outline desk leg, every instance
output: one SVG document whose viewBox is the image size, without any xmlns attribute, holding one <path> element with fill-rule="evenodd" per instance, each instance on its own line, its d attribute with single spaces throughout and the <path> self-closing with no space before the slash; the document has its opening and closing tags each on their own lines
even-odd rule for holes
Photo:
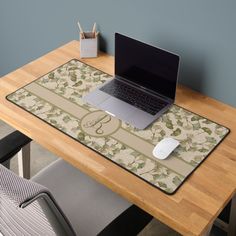
<svg viewBox="0 0 236 236">
<path fill-rule="evenodd" d="M 211 224 L 205 233 L 206 234 L 201 235 L 204 236 L 210 236 L 210 234 L 213 224 Z"/>
<path fill-rule="evenodd" d="M 229 220 L 228 233 L 227 235 L 230 236 L 235 236 L 236 234 L 236 193 L 232 199 L 231 205 L 230 216 Z"/>
<path fill-rule="evenodd" d="M 18 156 L 18 162 L 19 176 L 23 177 L 27 179 L 31 178 L 30 177 L 30 143 L 29 143 L 26 145 L 19 151 Z"/>
</svg>

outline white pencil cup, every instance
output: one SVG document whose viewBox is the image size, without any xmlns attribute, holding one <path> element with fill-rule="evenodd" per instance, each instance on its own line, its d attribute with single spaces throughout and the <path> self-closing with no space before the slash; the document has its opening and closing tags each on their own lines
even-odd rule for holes
<svg viewBox="0 0 236 236">
<path fill-rule="evenodd" d="M 97 57 L 98 51 L 98 37 L 92 32 L 84 32 L 81 34 L 80 32 L 80 57 L 83 58 L 88 58 Z"/>
</svg>

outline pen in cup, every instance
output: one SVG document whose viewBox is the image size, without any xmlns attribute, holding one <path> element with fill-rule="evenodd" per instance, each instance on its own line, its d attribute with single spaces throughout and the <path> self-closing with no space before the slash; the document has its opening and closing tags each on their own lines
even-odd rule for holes
<svg viewBox="0 0 236 236">
<path fill-rule="evenodd" d="M 92 34 L 93 32 L 94 37 L 96 37 L 96 22 L 95 22 L 92 29 Z"/>
<path fill-rule="evenodd" d="M 80 32 L 80 33 L 83 39 L 85 39 L 85 35 L 79 21 L 77 22 Z"/>
</svg>

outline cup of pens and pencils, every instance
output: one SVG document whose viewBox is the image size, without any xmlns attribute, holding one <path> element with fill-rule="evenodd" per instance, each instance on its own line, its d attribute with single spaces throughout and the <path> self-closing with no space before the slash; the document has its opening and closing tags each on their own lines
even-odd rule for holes
<svg viewBox="0 0 236 236">
<path fill-rule="evenodd" d="M 78 25 L 80 32 L 80 57 L 83 58 L 88 58 L 97 57 L 98 51 L 98 37 L 99 33 L 100 32 L 96 31 L 96 23 L 94 23 L 92 30 L 93 31 L 88 31 L 84 32 L 79 22 L 78 21 Z"/>
</svg>

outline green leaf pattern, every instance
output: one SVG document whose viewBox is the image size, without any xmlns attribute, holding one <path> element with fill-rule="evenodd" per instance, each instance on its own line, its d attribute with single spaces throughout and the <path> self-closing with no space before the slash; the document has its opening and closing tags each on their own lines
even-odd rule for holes
<svg viewBox="0 0 236 236">
<path fill-rule="evenodd" d="M 82 101 L 81 97 L 83 96 L 92 90 L 94 86 L 98 86 L 102 84 L 112 78 L 112 76 L 105 73 L 94 68 L 90 66 L 80 62 L 77 60 L 71 60 L 71 61 L 63 65 L 54 71 L 38 79 L 36 83 L 46 88 L 71 101 L 92 111 L 94 110 L 92 107 Z"/>
<path fill-rule="evenodd" d="M 184 177 L 154 160 L 145 156 L 137 151 L 122 143 L 109 136 L 103 137 L 93 137 L 83 132 L 80 127 L 80 120 L 72 115 L 66 112 L 22 88 L 7 97 L 9 100 L 29 111 L 40 118 L 89 147 L 102 154 L 107 158 L 111 160 L 149 182 L 167 192 L 171 193 L 183 182 Z M 228 132 L 228 129 L 180 107 L 173 105 L 165 114 L 152 124 L 146 130 L 140 130 L 124 122 L 121 123 L 121 127 L 151 144 L 156 145 L 162 138 L 171 136 L 180 141 L 180 145 L 171 155 L 193 166 L 193 168 L 201 163 L 202 161 L 221 140 Z M 76 60 L 72 60 L 34 82 L 44 87 L 80 106 L 90 111 L 97 110 L 82 101 L 81 97 L 93 89 L 112 78 L 113 77 L 105 73 Z"/>
<path fill-rule="evenodd" d="M 181 145 L 170 155 L 176 157 L 196 167 L 212 150 L 221 140 L 228 132 L 228 129 L 204 118 L 187 110 L 176 105 L 173 105 L 165 114 L 152 124 L 145 130 L 139 130 L 126 123 L 122 122 L 122 127 L 128 130 L 132 133 L 144 139 L 155 146 L 159 141 L 165 137 L 173 137 L 179 141 Z"/>
</svg>

